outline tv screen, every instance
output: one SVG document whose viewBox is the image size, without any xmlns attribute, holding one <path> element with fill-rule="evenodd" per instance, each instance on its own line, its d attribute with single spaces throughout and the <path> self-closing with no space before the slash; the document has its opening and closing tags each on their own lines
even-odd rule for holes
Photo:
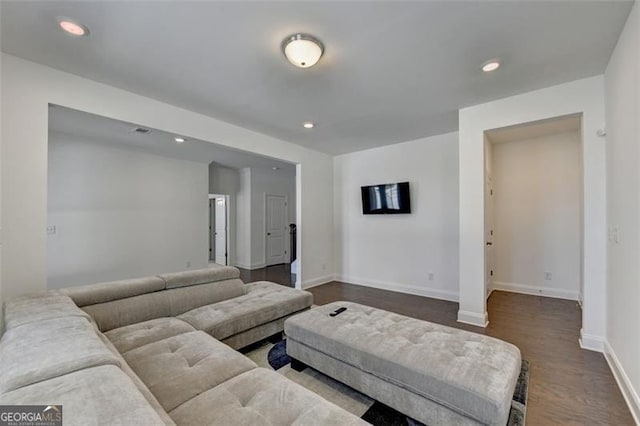
<svg viewBox="0 0 640 426">
<path fill-rule="evenodd" d="M 361 187 L 363 214 L 402 214 L 411 213 L 409 185 L 409 182 L 396 183 L 367 186 Z"/>
</svg>

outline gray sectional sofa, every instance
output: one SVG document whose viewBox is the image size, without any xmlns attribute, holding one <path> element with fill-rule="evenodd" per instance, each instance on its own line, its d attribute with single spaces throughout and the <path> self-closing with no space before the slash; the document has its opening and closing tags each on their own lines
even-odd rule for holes
<svg viewBox="0 0 640 426">
<path fill-rule="evenodd" d="M 0 341 L 0 405 L 24 404 L 63 405 L 64 425 L 134 424 L 139 425 L 251 425 L 255 424 L 278 425 L 361 425 L 363 421 L 277 373 L 259 367 L 251 360 L 234 350 L 281 332 L 285 319 L 309 308 L 312 303 L 312 294 L 267 282 L 245 284 L 239 280 L 239 271 L 229 266 L 72 288 L 19 297 L 4 303 L 5 332 Z"/>
</svg>

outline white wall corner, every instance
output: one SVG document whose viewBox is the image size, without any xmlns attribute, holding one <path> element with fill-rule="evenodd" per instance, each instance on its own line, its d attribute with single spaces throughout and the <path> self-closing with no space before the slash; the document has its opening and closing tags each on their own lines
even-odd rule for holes
<svg viewBox="0 0 640 426">
<path fill-rule="evenodd" d="M 488 317 L 488 313 L 484 311 L 484 314 L 460 310 L 459 309 L 457 321 L 463 323 L 472 325 L 480 327 L 487 327 L 489 323 Z"/>
<path fill-rule="evenodd" d="M 618 385 L 636 423 L 636 424 L 640 425 L 640 398 L 637 391 L 634 388 L 629 378 L 609 342 L 605 340 L 604 343 L 604 352 L 605 358 L 611 370 Z"/>
<path fill-rule="evenodd" d="M 605 339 L 601 336 L 586 333 L 581 328 L 580 333 L 579 343 L 581 348 L 584 349 L 599 352 L 604 352 L 604 345 Z"/>
</svg>

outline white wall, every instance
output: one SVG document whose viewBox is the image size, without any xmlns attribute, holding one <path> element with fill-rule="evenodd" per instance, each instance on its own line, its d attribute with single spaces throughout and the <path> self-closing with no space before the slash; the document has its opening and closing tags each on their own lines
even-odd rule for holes
<svg viewBox="0 0 640 426">
<path fill-rule="evenodd" d="M 115 147 L 58 133 L 49 133 L 47 224 L 56 227 L 56 233 L 47 236 L 47 288 L 56 288 L 151 275 L 193 268 L 201 268 L 207 266 L 208 190 L 208 164 L 168 158 Z"/>
<path fill-rule="evenodd" d="M 333 182 L 332 157 L 303 147 L 226 123 L 216 119 L 28 61 L 3 53 L 1 59 L 2 111 L 3 115 L 2 138 L 2 221 L 3 243 L 2 294 L 5 298 L 28 292 L 43 290 L 46 286 L 46 208 L 48 104 L 51 103 L 111 118 L 215 143 L 298 164 L 298 192 L 310 195 L 297 198 L 297 211 L 303 220 L 299 220 L 300 273 L 297 278 L 305 285 L 325 281 L 327 271 L 333 272 L 333 215 L 332 194 Z"/>
<path fill-rule="evenodd" d="M 458 315 L 458 321 L 485 326 L 488 320 L 485 295 L 484 228 L 484 131 L 572 114 L 582 113 L 582 149 L 584 220 L 583 230 L 584 276 L 583 322 L 580 341 L 583 347 L 603 351 L 605 330 L 606 230 L 606 202 L 605 140 L 595 133 L 604 126 L 604 85 L 602 76 L 580 80 L 462 109 L 459 114 L 460 238 L 460 309 Z"/>
<path fill-rule="evenodd" d="M 493 240 L 494 262 L 493 288 L 577 300 L 580 287 L 580 243 L 581 237 L 580 218 L 582 213 L 580 209 L 580 135 L 575 131 L 531 139 L 505 142 L 493 145 L 492 175 L 493 179 Z M 545 271 L 552 274 L 550 281 L 545 276 Z"/>
<path fill-rule="evenodd" d="M 339 156 L 334 159 L 334 177 L 337 279 L 341 281 L 457 301 L 458 287 L 458 181 L 457 132 L 442 135 Z M 399 215 L 363 215 L 360 188 L 365 185 L 388 183 L 410 181 L 412 213 Z"/>
<path fill-rule="evenodd" d="M 228 233 L 227 237 L 228 241 L 228 265 L 235 265 L 237 256 L 237 215 L 238 195 L 240 184 L 240 176 L 238 170 L 218 165 L 212 162 L 209 166 L 209 194 L 223 194 L 229 196 L 228 215 L 227 219 Z"/>
<path fill-rule="evenodd" d="M 285 196 L 287 199 L 287 215 L 286 224 L 292 223 L 296 223 L 295 198 L 296 193 L 295 182 L 295 175 L 281 170 L 276 171 L 256 168 L 252 168 L 251 175 L 251 269 L 266 267 L 265 202 L 265 194 Z M 288 262 L 290 251 L 290 243 L 287 226 L 285 241 L 285 250 L 288 252 L 284 259 Z"/>
<path fill-rule="evenodd" d="M 640 308 L 640 108 L 640 6 L 636 2 L 605 73 L 607 129 L 607 200 L 609 233 L 608 254 L 607 321 L 607 343 L 605 353 L 636 419 L 640 424 Z"/>
</svg>

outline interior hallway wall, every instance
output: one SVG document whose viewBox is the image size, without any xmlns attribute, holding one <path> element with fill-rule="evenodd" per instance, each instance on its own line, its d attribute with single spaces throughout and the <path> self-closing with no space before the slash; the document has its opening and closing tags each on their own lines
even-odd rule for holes
<svg viewBox="0 0 640 426">
<path fill-rule="evenodd" d="M 47 218 L 49 227 L 55 226 L 55 232 L 47 235 L 47 288 L 55 288 L 154 275 L 161 273 L 206 267 L 208 260 L 208 241 L 206 231 L 208 225 L 207 164 L 164 157 L 79 139 L 59 133 L 49 133 Z"/>
</svg>

